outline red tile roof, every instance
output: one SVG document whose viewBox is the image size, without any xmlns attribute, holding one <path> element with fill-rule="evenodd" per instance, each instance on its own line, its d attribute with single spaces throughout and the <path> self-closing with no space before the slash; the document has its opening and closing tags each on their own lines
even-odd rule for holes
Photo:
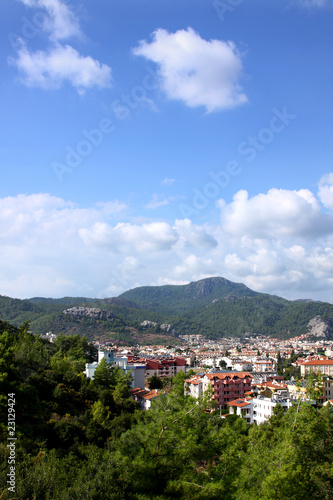
<svg viewBox="0 0 333 500">
<path fill-rule="evenodd" d="M 312 361 L 307 361 L 303 363 L 301 363 L 301 366 L 320 366 L 329 365 L 333 365 L 333 360 L 310 360 Z"/>
<path fill-rule="evenodd" d="M 247 406 L 251 404 L 250 400 L 242 399 L 238 399 L 227 403 L 230 406 L 243 407 Z"/>
<path fill-rule="evenodd" d="M 211 380 L 215 378 L 217 378 L 223 380 L 226 378 L 232 378 L 230 379 L 240 378 L 240 379 L 248 377 L 252 378 L 252 376 L 250 373 L 246 372 L 233 372 L 235 373 L 229 372 L 224 372 L 222 373 L 210 373 L 206 374 L 209 379 Z"/>
</svg>

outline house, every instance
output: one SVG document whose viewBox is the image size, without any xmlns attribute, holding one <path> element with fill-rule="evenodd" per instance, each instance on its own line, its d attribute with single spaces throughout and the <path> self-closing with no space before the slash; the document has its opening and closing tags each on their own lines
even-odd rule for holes
<svg viewBox="0 0 333 500">
<path fill-rule="evenodd" d="M 277 392 L 281 393 L 281 391 L 288 391 L 288 385 L 284 383 L 279 383 L 275 381 L 265 381 L 258 384 L 258 382 L 256 385 L 258 392 L 262 393 L 267 396 L 271 397 L 273 395 Z"/>
<path fill-rule="evenodd" d="M 143 410 L 147 410 L 151 408 L 152 402 L 153 401 L 162 396 L 166 394 L 165 393 L 161 391 L 156 389 L 152 390 L 142 389 L 138 387 L 129 391 L 132 399 L 140 403 L 141 407 Z"/>
<path fill-rule="evenodd" d="M 253 424 L 254 420 L 253 419 L 254 399 L 252 398 L 241 398 L 235 400 L 228 403 L 229 409 L 230 414 L 235 414 L 246 420 L 247 423 L 252 424 Z"/>
<path fill-rule="evenodd" d="M 327 400 L 324 404 L 323 402 L 323 406 L 333 405 L 333 399 L 329 399 L 331 400 Z"/>
<path fill-rule="evenodd" d="M 295 382 L 289 381 L 286 382 L 288 389 L 288 391 L 293 399 L 297 400 L 301 398 L 302 400 L 306 400 L 307 399 L 306 394 L 306 384 L 305 380 L 301 380 L 296 384 Z"/>
<path fill-rule="evenodd" d="M 239 372 L 246 371 L 251 371 L 253 367 L 252 364 L 239 358 L 233 358 L 230 363 L 231 369 L 234 371 L 241 371 Z"/>
</svg>

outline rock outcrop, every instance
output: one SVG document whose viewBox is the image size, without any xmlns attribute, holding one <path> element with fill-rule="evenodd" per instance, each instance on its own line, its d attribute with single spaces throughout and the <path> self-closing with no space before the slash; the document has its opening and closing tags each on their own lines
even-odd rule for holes
<svg viewBox="0 0 333 500">
<path fill-rule="evenodd" d="M 158 323 L 150 321 L 146 320 L 144 320 L 140 325 L 144 327 L 156 327 Z"/>
<path fill-rule="evenodd" d="M 308 333 L 309 333 L 314 336 L 323 338 L 328 339 L 333 337 L 333 331 L 331 327 L 327 321 L 323 320 L 323 318 L 322 317 L 318 315 L 310 320 L 308 324 Z M 332 323 L 331 320 L 330 323 Z"/>
<path fill-rule="evenodd" d="M 72 316 L 78 319 L 84 318 L 88 318 L 96 320 L 111 320 L 115 318 L 115 315 L 110 311 L 104 309 L 98 308 L 93 308 L 78 306 L 63 310 L 63 314 Z"/>
</svg>

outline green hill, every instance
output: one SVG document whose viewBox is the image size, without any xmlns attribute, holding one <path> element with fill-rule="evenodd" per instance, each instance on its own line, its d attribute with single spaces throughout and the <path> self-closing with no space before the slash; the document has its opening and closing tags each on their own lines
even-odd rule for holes
<svg viewBox="0 0 333 500">
<path fill-rule="evenodd" d="M 307 323 L 314 317 L 319 315 L 329 323 L 333 317 L 333 305 L 328 303 L 311 301 L 290 301 L 277 296 L 256 292 L 250 289 L 243 284 L 229 281 L 224 278 L 216 277 L 205 279 L 185 285 L 177 286 L 173 285 L 145 287 L 136 288 L 124 293 L 120 297 L 131 301 L 142 307 L 173 317 L 177 316 L 182 318 L 182 323 L 186 328 L 186 320 L 201 326 L 201 332 L 209 337 L 232 336 L 243 336 L 247 333 L 255 333 L 275 336 L 281 338 L 286 338 L 307 333 Z"/>
<path fill-rule="evenodd" d="M 17 326 L 29 320 L 31 331 L 41 334 L 45 332 L 86 335 L 89 340 L 106 339 L 117 339 L 126 342 L 144 342 L 148 335 L 156 336 L 155 341 L 168 343 L 175 339 L 159 326 L 168 323 L 176 336 L 184 334 L 201 334 L 211 339 L 226 336 L 245 336 L 250 333 L 270 335 L 280 338 L 287 338 L 306 333 L 309 321 L 318 315 L 330 325 L 333 317 L 333 305 L 328 303 L 302 300 L 290 301 L 277 296 L 256 292 L 240 283 L 235 283 L 220 277 L 212 277 L 185 285 L 145 286 L 129 290 L 118 297 L 101 299 L 68 297 L 57 299 L 37 297 L 23 300 L 0 296 L 0 318 Z M 92 315 L 64 314 L 64 311 L 76 307 L 97 308 L 104 312 L 97 317 Z M 156 327 L 142 328 L 141 323 L 145 320 L 158 323 Z"/>
<path fill-rule="evenodd" d="M 243 284 L 239 283 L 234 283 L 223 278 L 217 277 L 205 279 L 185 285 L 144 286 L 133 289 L 123 293 L 120 297 L 143 307 L 155 310 L 166 312 L 170 314 L 181 314 L 187 311 L 201 306 L 205 306 L 216 300 L 221 300 L 228 301 L 256 296 L 258 293 L 251 290 Z"/>
</svg>

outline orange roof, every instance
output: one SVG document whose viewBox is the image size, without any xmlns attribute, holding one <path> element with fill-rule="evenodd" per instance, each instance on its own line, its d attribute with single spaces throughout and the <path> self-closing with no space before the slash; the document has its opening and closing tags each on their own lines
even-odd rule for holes
<svg viewBox="0 0 333 500">
<path fill-rule="evenodd" d="M 252 375 L 250 373 L 246 372 L 225 372 L 221 373 L 210 373 L 206 374 L 209 379 L 211 380 L 215 378 L 221 379 L 222 380 L 226 378 L 233 378 L 231 379 L 238 378 L 242 378 L 251 377 L 252 379 Z"/>
<path fill-rule="evenodd" d="M 190 378 L 185 380 L 186 383 L 191 383 L 192 385 L 196 385 L 200 383 L 201 381 L 202 383 L 202 377 L 200 377 L 197 375 L 194 376 Z"/>
<path fill-rule="evenodd" d="M 151 391 L 144 395 L 143 396 L 144 399 L 148 399 L 149 400 L 159 396 L 161 393 L 161 391 L 154 392 L 156 391 L 154 390 L 152 391 Z"/>
<path fill-rule="evenodd" d="M 135 395 L 143 391 L 144 393 L 145 389 L 139 388 L 133 388 L 135 389 L 131 389 L 130 392 L 131 394 L 135 394 Z"/>
<path fill-rule="evenodd" d="M 244 407 L 250 405 L 250 400 L 241 399 L 237 399 L 235 400 L 228 403 L 226 403 L 230 406 Z"/>
<path fill-rule="evenodd" d="M 265 386 L 269 388 L 280 389 L 286 389 L 288 388 L 287 384 L 282 384 L 284 383 L 279 384 L 271 382 L 263 382 L 260 384 L 256 384 L 259 386 Z"/>
<path fill-rule="evenodd" d="M 303 363 L 300 364 L 303 366 L 314 366 L 318 365 L 322 366 L 327 365 L 333 365 L 333 360 L 310 360 L 312 361 L 307 361 Z"/>
<path fill-rule="evenodd" d="M 188 379 L 190 380 L 185 380 L 185 382 L 190 383 L 193 385 L 197 385 L 203 381 L 199 380 L 194 380 Z"/>
</svg>

